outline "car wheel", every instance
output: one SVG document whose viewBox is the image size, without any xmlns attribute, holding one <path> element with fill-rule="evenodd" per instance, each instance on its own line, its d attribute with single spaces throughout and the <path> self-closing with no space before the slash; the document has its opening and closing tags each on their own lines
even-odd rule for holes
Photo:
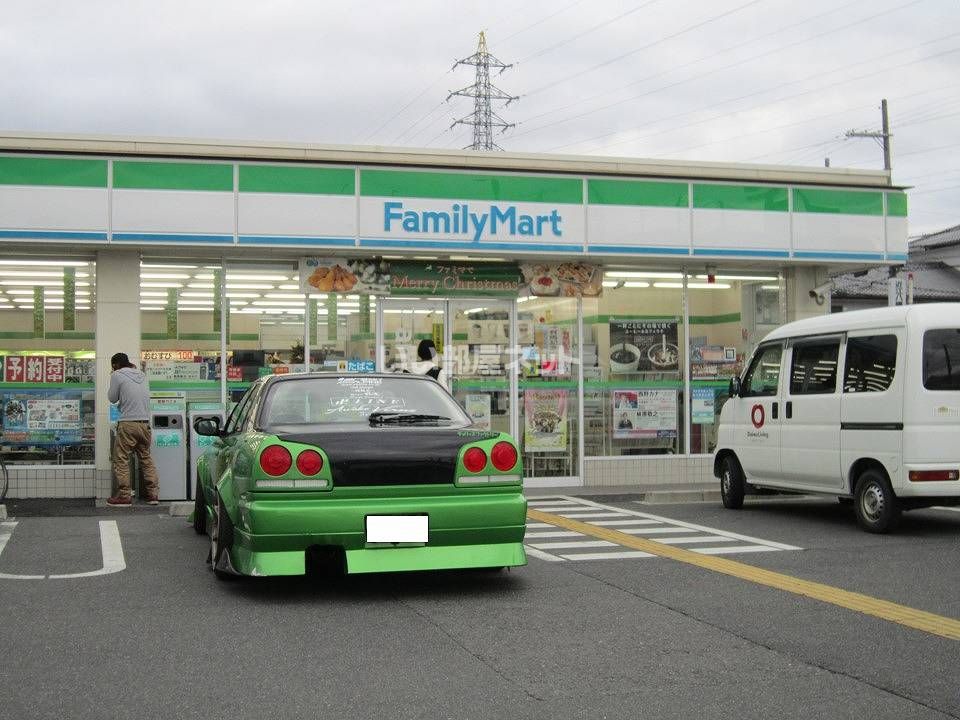
<svg viewBox="0 0 960 720">
<path fill-rule="evenodd" d="M 899 520 L 901 512 L 901 508 L 888 479 L 880 472 L 876 470 L 868 470 L 861 474 L 857 481 L 854 496 L 854 507 L 858 523 L 864 530 L 874 533 L 884 533 L 893 529 Z"/>
<path fill-rule="evenodd" d="M 195 492 L 195 505 L 193 515 L 193 527 L 196 533 L 201 535 L 205 533 L 207 528 L 207 513 L 205 500 L 203 498 L 203 490 L 198 483 Z"/>
<path fill-rule="evenodd" d="M 214 492 L 214 517 L 212 525 L 209 529 L 210 545 L 209 563 L 218 580 L 231 580 L 237 576 L 228 569 L 229 563 L 229 551 L 233 543 L 233 527 L 220 499 L 219 494 Z"/>
<path fill-rule="evenodd" d="M 722 461 L 721 472 L 721 496 L 724 507 L 730 509 L 739 509 L 743 506 L 745 491 L 745 482 L 742 470 L 734 457 L 728 456 Z"/>
</svg>

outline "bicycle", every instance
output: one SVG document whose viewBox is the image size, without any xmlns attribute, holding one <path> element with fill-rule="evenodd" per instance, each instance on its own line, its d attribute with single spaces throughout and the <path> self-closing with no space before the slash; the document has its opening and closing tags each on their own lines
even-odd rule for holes
<svg viewBox="0 0 960 720">
<path fill-rule="evenodd" d="M 8 488 L 9 482 L 9 477 L 7 467 L 3 458 L 3 453 L 0 451 L 0 504 L 4 503 Z"/>
</svg>

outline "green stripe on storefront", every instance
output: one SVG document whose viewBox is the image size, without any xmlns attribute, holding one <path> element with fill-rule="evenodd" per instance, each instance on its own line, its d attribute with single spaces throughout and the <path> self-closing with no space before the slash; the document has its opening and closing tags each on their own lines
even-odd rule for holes
<svg viewBox="0 0 960 720">
<path fill-rule="evenodd" d="M 233 191 L 233 166 L 229 164 L 195 163 L 115 161 L 113 173 L 113 187 L 117 189 L 148 189 L 198 191 Z"/>
<path fill-rule="evenodd" d="M 0 333 L 0 339 L 37 339 L 32 331 L 4 331 Z"/>
<path fill-rule="evenodd" d="M 69 187 L 90 187 L 107 188 L 107 162 L 103 160 L 38 158 L 28 157 L 6 157 L 0 157 L 0 185 L 58 186 Z"/>
<path fill-rule="evenodd" d="M 239 169 L 239 192 L 342 195 L 353 195 L 355 191 L 355 171 L 351 169 L 307 167 L 303 166 L 241 165 Z"/>
<path fill-rule="evenodd" d="M 908 206 L 907 195 L 904 193 L 887 193 L 887 215 L 895 217 L 907 217 L 908 213 Z"/>
<path fill-rule="evenodd" d="M 92 332 L 74 331 L 46 331 L 44 337 L 48 340 L 54 339 L 63 340 L 94 340 L 96 335 Z"/>
<path fill-rule="evenodd" d="M 464 200 L 582 204 L 582 181 L 577 179 L 516 176 L 369 170 L 361 170 L 360 189 L 361 196 L 376 197 L 395 197 Z"/>
<path fill-rule="evenodd" d="M 588 200 L 589 204 L 606 205 L 638 206 L 688 208 L 688 183 L 606 180 L 588 180 Z"/>
<path fill-rule="evenodd" d="M 693 207 L 699 209 L 711 209 L 788 212 L 788 200 L 787 187 L 744 186 L 732 185 L 693 184 Z"/>
<path fill-rule="evenodd" d="M 839 190 L 811 189 L 803 189 L 795 188 L 793 192 L 794 212 L 829 214 L 839 214 L 881 216 L 883 212 L 883 203 L 882 192 L 863 192 Z"/>
<path fill-rule="evenodd" d="M 220 333 L 213 333 L 180 333 L 177 338 L 170 338 L 164 333 L 141 333 L 141 340 L 155 341 L 160 340 L 166 341 L 171 340 L 215 341 L 220 341 Z M 261 338 L 257 333 L 232 333 L 230 336 L 230 341 L 234 342 L 257 341 Z"/>
</svg>

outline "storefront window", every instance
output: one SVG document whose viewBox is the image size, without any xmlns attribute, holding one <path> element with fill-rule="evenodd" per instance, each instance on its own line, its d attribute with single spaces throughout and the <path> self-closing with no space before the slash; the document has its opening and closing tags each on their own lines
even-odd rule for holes
<svg viewBox="0 0 960 720">
<path fill-rule="evenodd" d="M 526 297 L 518 302 L 517 318 L 520 372 L 518 401 L 520 436 L 526 477 L 572 477 L 579 474 L 579 401 L 577 361 L 579 357 L 578 316 L 577 298 Z"/>
<path fill-rule="evenodd" d="M 95 362 L 94 341 L 94 312 L 95 264 L 84 259 L 62 260 L 27 259 L 0 259 L 0 361 L 4 370 L 0 382 L 0 397 L 3 413 L 0 429 L 0 449 L 7 463 L 13 465 L 91 465 L 94 461 L 94 426 L 95 422 L 94 385 Z"/>
<path fill-rule="evenodd" d="M 763 336 L 780 324 L 778 276 L 728 270 L 710 277 L 703 274 L 689 274 L 687 280 L 690 323 L 690 453 L 707 454 L 715 450 L 720 410 L 727 398 L 730 378 L 741 373 L 746 355 Z"/>
<path fill-rule="evenodd" d="M 681 272 L 650 270 L 608 270 L 604 273 L 604 289 L 601 298 L 584 298 L 584 451 L 586 456 L 678 454 L 684 452 L 684 418 L 683 407 L 685 354 L 683 349 L 683 276 Z"/>
</svg>

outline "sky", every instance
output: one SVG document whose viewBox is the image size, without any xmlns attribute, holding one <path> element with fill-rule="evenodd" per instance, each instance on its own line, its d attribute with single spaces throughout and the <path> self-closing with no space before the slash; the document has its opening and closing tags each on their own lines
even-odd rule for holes
<svg viewBox="0 0 960 720">
<path fill-rule="evenodd" d="M 473 100 L 447 94 L 474 83 L 474 67 L 453 65 L 476 52 L 479 31 L 485 31 L 490 52 L 509 67 L 491 80 L 515 101 L 494 108 L 512 127 L 495 138 L 504 151 L 816 166 L 882 169 L 882 152 L 876 139 L 846 137 L 847 130 L 880 132 L 880 99 L 888 99 L 894 185 L 909 186 L 909 234 L 916 235 L 960 224 L 960 0 L 552 0 L 409 0 L 405 1 L 249 0 L 84 0 L 4 0 L 0 39 L 0 131 L 206 138 L 458 149 L 472 144 L 472 128 L 451 122 L 472 113 Z"/>
</svg>

